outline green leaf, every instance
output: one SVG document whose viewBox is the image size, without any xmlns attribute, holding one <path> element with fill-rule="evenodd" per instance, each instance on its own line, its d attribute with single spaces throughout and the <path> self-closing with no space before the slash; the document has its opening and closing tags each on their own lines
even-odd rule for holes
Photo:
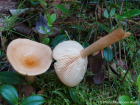
<svg viewBox="0 0 140 105">
<path fill-rule="evenodd" d="M 86 42 L 85 42 L 81 45 L 85 48 L 89 46 L 90 45 Z"/>
<path fill-rule="evenodd" d="M 128 11 L 121 15 L 123 18 L 128 18 L 139 15 L 140 14 L 140 10 L 136 9 Z"/>
<path fill-rule="evenodd" d="M 106 61 L 111 61 L 113 58 L 113 53 L 111 49 L 112 48 L 107 47 L 103 50 L 103 54 Z"/>
<path fill-rule="evenodd" d="M 119 15 L 115 15 L 115 18 L 118 19 L 123 20 L 123 18 Z"/>
<path fill-rule="evenodd" d="M 45 31 L 45 28 L 41 26 L 39 26 L 41 30 Z"/>
<path fill-rule="evenodd" d="M 47 14 L 47 19 L 49 23 L 50 20 L 50 14 Z"/>
<path fill-rule="evenodd" d="M 2 71 L 4 72 L 0 72 L 0 82 L 3 82 L 9 84 L 16 84 L 20 83 L 21 79 L 16 73 L 11 72 L 7 71 Z"/>
<path fill-rule="evenodd" d="M 85 28 L 78 26 L 71 26 L 68 28 L 73 28 L 82 30 L 87 31 Z"/>
<path fill-rule="evenodd" d="M 115 13 L 116 9 L 114 8 L 112 8 L 110 12 L 110 16 L 112 17 Z"/>
<path fill-rule="evenodd" d="M 64 6 L 60 5 L 56 5 L 55 7 L 59 9 L 63 12 L 68 15 L 70 15 L 68 9 L 67 10 Z"/>
<path fill-rule="evenodd" d="M 132 100 L 129 96 L 123 95 L 118 98 L 120 99 L 118 99 L 120 104 L 123 105 L 133 105 L 133 101 Z"/>
<path fill-rule="evenodd" d="M 44 38 L 46 39 L 42 42 L 47 45 L 49 43 L 50 39 L 51 38 Z"/>
<path fill-rule="evenodd" d="M 52 25 L 50 23 L 46 24 L 50 27 L 52 27 Z"/>
<path fill-rule="evenodd" d="M 35 0 L 30 0 L 31 4 L 36 5 L 38 5 L 40 3 L 39 0 L 33 1 Z"/>
<path fill-rule="evenodd" d="M 38 95 L 32 95 L 34 96 L 30 96 L 23 100 L 20 105 L 40 105 L 44 103 L 45 101 L 45 100 L 42 96 Z"/>
<path fill-rule="evenodd" d="M 56 19 L 56 14 L 52 14 L 50 17 L 50 20 L 48 21 L 51 25 Z"/>
<path fill-rule="evenodd" d="M 72 99 L 76 104 L 78 100 L 78 98 L 75 92 L 72 88 L 69 88 L 69 92 Z"/>
<path fill-rule="evenodd" d="M 137 79 L 137 84 L 139 95 L 140 93 L 140 74 Z"/>
<path fill-rule="evenodd" d="M 0 88 L 0 94 L 1 94 L 5 101 L 11 105 L 17 105 L 18 103 L 18 94 L 16 90 L 13 86 L 9 85 L 2 85 Z"/>
<path fill-rule="evenodd" d="M 104 17 L 109 18 L 109 15 L 107 9 L 104 11 Z"/>
<path fill-rule="evenodd" d="M 114 17 L 121 20 L 127 19 L 125 18 L 128 18 L 139 15 L 140 14 L 140 10 L 136 9 L 132 10 L 131 10 L 121 14 L 121 16 L 117 15 Z"/>
<path fill-rule="evenodd" d="M 54 47 L 61 42 L 65 41 L 67 37 L 64 33 L 63 35 L 59 35 L 55 37 L 52 41 L 52 43 L 53 47 Z"/>
<path fill-rule="evenodd" d="M 47 5 L 47 3 L 45 1 L 41 0 L 38 1 L 42 3 L 45 5 Z"/>
</svg>

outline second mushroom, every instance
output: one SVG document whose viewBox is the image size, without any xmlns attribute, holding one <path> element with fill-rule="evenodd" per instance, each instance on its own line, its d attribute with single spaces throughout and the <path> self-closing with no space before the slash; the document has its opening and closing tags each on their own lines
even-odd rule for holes
<svg viewBox="0 0 140 105">
<path fill-rule="evenodd" d="M 128 33 L 124 33 L 124 31 L 122 29 L 118 28 L 109 34 L 95 42 L 91 45 L 88 47 L 84 49 L 78 42 L 74 41 L 65 41 L 60 43 L 54 48 L 53 52 L 53 56 L 55 60 L 57 60 L 58 61 L 54 64 L 55 70 L 55 71 L 57 75 L 63 84 L 64 84 L 70 87 L 73 87 L 79 84 L 82 80 L 85 74 L 87 69 L 87 65 L 88 61 L 87 60 L 87 56 L 95 52 L 103 49 L 108 46 L 121 40 L 129 36 L 132 33 L 126 32 Z"/>
</svg>

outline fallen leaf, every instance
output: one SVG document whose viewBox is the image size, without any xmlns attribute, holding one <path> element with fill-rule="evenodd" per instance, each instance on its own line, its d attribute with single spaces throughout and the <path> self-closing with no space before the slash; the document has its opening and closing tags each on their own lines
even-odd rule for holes
<svg viewBox="0 0 140 105">
<path fill-rule="evenodd" d="M 19 25 L 15 27 L 15 28 L 17 32 L 27 36 L 29 36 L 32 30 L 32 28 L 28 26 L 23 23 Z"/>
<path fill-rule="evenodd" d="M 44 33 L 46 32 L 39 27 L 43 27 L 46 31 L 47 30 L 48 33 L 50 31 L 50 27 L 47 26 L 47 22 L 48 23 L 46 19 L 43 17 L 41 13 L 40 14 L 36 22 L 36 31 L 37 29 L 38 33 L 42 33 L 39 35 L 44 34 L 46 34 Z M 39 37 L 42 38 L 42 36 Z"/>
<path fill-rule="evenodd" d="M 103 17 L 104 15 L 105 8 L 101 9 L 102 8 L 98 5 L 97 4 L 98 13 L 99 14 L 97 14 L 100 19 L 102 15 Z"/>
<path fill-rule="evenodd" d="M 29 8 L 25 8 L 23 9 L 11 9 L 9 10 L 12 15 L 17 16 L 23 13 L 28 10 L 29 10 Z"/>
<path fill-rule="evenodd" d="M 57 5 L 61 3 L 61 0 L 54 0 L 54 2 L 50 5 L 54 6 Z"/>
<path fill-rule="evenodd" d="M 6 42 L 6 37 L 1 36 L 1 47 L 5 47 L 4 46 Z"/>
<path fill-rule="evenodd" d="M 93 79 L 95 84 L 99 84 L 103 82 L 104 78 L 104 70 L 102 69 L 100 69 L 97 75 L 93 75 Z"/>
<path fill-rule="evenodd" d="M 22 97 L 24 94 L 25 98 L 29 96 L 33 93 L 35 93 L 35 89 L 30 85 L 26 85 L 26 86 L 21 87 L 20 94 Z"/>
<path fill-rule="evenodd" d="M 127 70 L 128 68 L 125 62 L 119 59 L 117 59 L 118 66 L 119 64 L 123 69 Z"/>
<path fill-rule="evenodd" d="M 38 91 L 37 94 L 45 94 L 43 93 L 47 90 L 45 89 Z"/>
<path fill-rule="evenodd" d="M 59 35 L 60 31 L 61 31 L 61 27 L 59 26 L 54 26 L 52 31 L 50 32 L 52 33 L 47 36 L 50 37 L 54 37 L 58 35 Z"/>
<path fill-rule="evenodd" d="M 117 72 L 116 68 L 116 64 L 114 63 L 112 63 L 109 65 L 110 69 L 114 74 L 119 75 Z"/>
<path fill-rule="evenodd" d="M 101 52 L 96 55 L 97 56 L 92 56 L 92 58 L 90 62 L 89 60 L 90 64 L 90 70 L 93 74 L 97 74 L 101 69 L 102 68 L 102 64 L 104 60 L 102 59 Z"/>
<path fill-rule="evenodd" d="M 3 11 L 9 11 L 9 9 L 12 9 L 12 8 L 18 8 L 16 7 L 17 6 L 17 2 L 15 2 L 11 0 L 11 1 L 8 2 L 8 3 L 7 3 L 7 0 L 0 0 L 0 10 L 2 9 Z M 6 4 L 6 6 L 3 8 L 4 5 Z M 7 3 L 7 4 L 6 3 Z M 1 4 L 2 4 L 2 5 Z"/>
<path fill-rule="evenodd" d="M 64 16 L 66 16 L 66 14 L 57 8 L 55 7 L 54 7 L 49 10 L 49 14 L 55 13 L 56 15 L 56 21 L 59 20 L 59 17 Z M 65 4 L 64 2 L 63 4 L 60 5 L 62 5 L 67 9 L 71 6 L 70 3 Z M 65 17 L 66 18 L 69 16 Z"/>
<path fill-rule="evenodd" d="M 60 26 L 54 26 L 52 31 L 51 32 L 50 30 L 51 34 L 49 34 L 48 33 L 47 38 L 51 38 L 56 36 L 60 34 L 61 28 Z M 37 30 L 35 30 L 37 29 L 33 27 L 32 30 L 37 34 L 38 34 Z M 39 38 L 41 39 L 42 38 L 42 34 L 39 34 Z M 44 36 L 44 38 L 45 38 L 45 37 Z"/>
</svg>

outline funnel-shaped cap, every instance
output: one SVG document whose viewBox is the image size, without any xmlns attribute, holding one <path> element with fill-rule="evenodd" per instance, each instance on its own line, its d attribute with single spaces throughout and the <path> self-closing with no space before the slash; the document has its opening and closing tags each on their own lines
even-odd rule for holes
<svg viewBox="0 0 140 105">
<path fill-rule="evenodd" d="M 48 70 L 48 69 L 50 66 L 52 62 L 52 51 L 50 47 L 46 45 L 33 41 L 32 41 L 28 39 L 15 39 L 17 40 L 13 40 L 8 46 L 7 51 L 7 56 L 10 63 L 15 70 L 19 73 L 23 75 L 34 76 L 41 74 Z"/>
</svg>

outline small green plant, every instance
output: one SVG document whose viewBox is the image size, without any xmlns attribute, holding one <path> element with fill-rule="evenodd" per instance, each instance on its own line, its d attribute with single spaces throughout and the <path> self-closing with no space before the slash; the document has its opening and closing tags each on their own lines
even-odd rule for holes
<svg viewBox="0 0 140 105">
<path fill-rule="evenodd" d="M 23 100 L 24 101 L 19 102 L 18 98 L 18 94 L 15 88 L 11 85 L 3 84 L 5 85 L 0 86 L 0 93 L 6 102 L 10 105 L 19 105 L 20 102 L 20 105 L 40 105 L 44 103 L 45 101 L 45 100 L 42 96 L 38 95 L 33 95 L 28 97 Z"/>
<path fill-rule="evenodd" d="M 109 63 L 113 58 L 113 53 L 110 47 L 106 47 L 103 51 L 103 53 L 104 57 L 107 62 L 108 74 L 109 83 L 110 93 L 112 96 L 111 85 L 110 80 L 110 76 Z"/>
<path fill-rule="evenodd" d="M 140 74 L 137 79 L 137 84 L 138 92 L 139 94 L 137 99 L 135 100 L 131 99 L 129 96 L 125 95 L 120 96 L 119 99 L 119 103 L 122 105 L 126 105 L 127 102 L 127 105 L 140 105 Z"/>
</svg>

